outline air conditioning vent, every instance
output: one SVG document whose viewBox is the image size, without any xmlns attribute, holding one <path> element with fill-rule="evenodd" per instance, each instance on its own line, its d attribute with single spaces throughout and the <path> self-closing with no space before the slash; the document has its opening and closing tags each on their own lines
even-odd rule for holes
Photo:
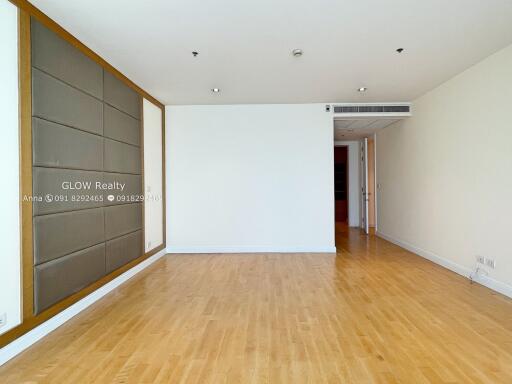
<svg viewBox="0 0 512 384">
<path fill-rule="evenodd" d="M 357 113 L 359 109 L 359 107 L 357 106 L 334 106 L 334 113 Z"/>
<path fill-rule="evenodd" d="M 410 112 L 410 106 L 384 106 L 383 108 L 383 112 L 397 112 L 406 113 Z"/>
<path fill-rule="evenodd" d="M 410 105 L 350 105 L 348 106 L 334 106 L 333 110 L 335 114 L 342 113 L 356 114 L 359 113 L 410 113 Z"/>
<path fill-rule="evenodd" d="M 384 107 L 382 106 L 360 106 L 359 108 L 359 112 L 362 113 L 373 113 L 384 112 Z"/>
</svg>

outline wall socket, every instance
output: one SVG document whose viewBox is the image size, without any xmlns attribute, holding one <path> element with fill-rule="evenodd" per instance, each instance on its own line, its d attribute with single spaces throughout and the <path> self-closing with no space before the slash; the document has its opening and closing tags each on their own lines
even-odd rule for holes
<svg viewBox="0 0 512 384">
<path fill-rule="evenodd" d="M 495 261 L 492 259 L 487 258 L 483 256 L 476 256 L 476 260 L 477 262 L 493 269 L 495 269 L 496 265 Z"/>
<path fill-rule="evenodd" d="M 4 313 L 0 315 L 0 328 L 6 325 L 7 321 L 7 313 Z"/>
</svg>

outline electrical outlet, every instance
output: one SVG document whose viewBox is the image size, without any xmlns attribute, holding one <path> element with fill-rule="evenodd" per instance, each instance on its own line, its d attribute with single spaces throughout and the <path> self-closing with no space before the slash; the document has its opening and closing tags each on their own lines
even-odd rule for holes
<svg viewBox="0 0 512 384">
<path fill-rule="evenodd" d="M 7 321 L 7 313 L 4 313 L 0 315 L 0 328 L 6 325 Z"/>
<path fill-rule="evenodd" d="M 485 257 L 481 256 L 476 256 L 476 261 L 481 264 L 486 264 L 486 260 Z"/>
<path fill-rule="evenodd" d="M 485 262 L 486 265 L 491 268 L 494 269 L 496 265 L 494 260 L 492 259 L 486 259 Z"/>
</svg>

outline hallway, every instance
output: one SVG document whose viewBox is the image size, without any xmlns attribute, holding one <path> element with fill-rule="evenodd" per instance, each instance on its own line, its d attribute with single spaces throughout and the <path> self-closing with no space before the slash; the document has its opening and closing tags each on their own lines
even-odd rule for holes
<svg viewBox="0 0 512 384">
<path fill-rule="evenodd" d="M 10 362 L 0 368 L 0 382 L 9 383 L 365 383 L 512 383 L 512 301 L 479 285 L 471 285 L 468 280 L 372 235 L 366 238 L 358 229 L 337 226 L 337 254 L 215 254 L 166 256 Z"/>
</svg>

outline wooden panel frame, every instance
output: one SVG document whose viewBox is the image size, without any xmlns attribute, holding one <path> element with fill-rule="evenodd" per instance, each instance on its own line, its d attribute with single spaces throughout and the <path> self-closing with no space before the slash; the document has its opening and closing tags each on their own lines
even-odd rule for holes
<svg viewBox="0 0 512 384">
<path fill-rule="evenodd" d="M 19 88 L 20 134 L 21 142 L 20 146 L 21 162 L 20 166 L 21 184 L 21 227 L 22 283 L 22 320 L 31 316 L 33 311 L 33 204 L 29 201 L 24 201 L 23 197 L 27 197 L 32 196 L 33 189 L 32 182 L 32 139 L 31 66 L 31 43 L 30 16 L 25 12 L 18 10 L 19 63 Z"/>
<path fill-rule="evenodd" d="M 18 7 L 19 69 L 20 141 L 20 195 L 21 229 L 22 295 L 22 321 L 19 325 L 0 335 L 0 349 L 6 345 L 44 322 L 151 256 L 166 248 L 166 209 L 165 182 L 166 178 L 165 155 L 165 106 L 129 79 L 37 8 L 25 0 L 8 0 Z M 33 231 L 32 202 L 23 200 L 23 196 L 32 196 L 32 124 L 31 65 L 30 20 L 32 16 L 37 20 L 97 63 L 120 79 L 126 85 L 138 93 L 141 98 L 141 110 L 142 108 L 142 98 L 146 98 L 162 110 L 162 136 L 163 220 L 163 244 L 144 254 L 144 247 L 141 256 L 109 274 L 78 292 L 49 307 L 38 315 L 34 315 L 33 306 L 34 302 L 33 291 Z M 141 116 L 141 131 L 144 123 Z M 143 142 L 141 150 L 143 158 Z M 145 232 L 143 227 L 143 240 Z M 142 180 L 144 174 L 142 169 Z"/>
</svg>

